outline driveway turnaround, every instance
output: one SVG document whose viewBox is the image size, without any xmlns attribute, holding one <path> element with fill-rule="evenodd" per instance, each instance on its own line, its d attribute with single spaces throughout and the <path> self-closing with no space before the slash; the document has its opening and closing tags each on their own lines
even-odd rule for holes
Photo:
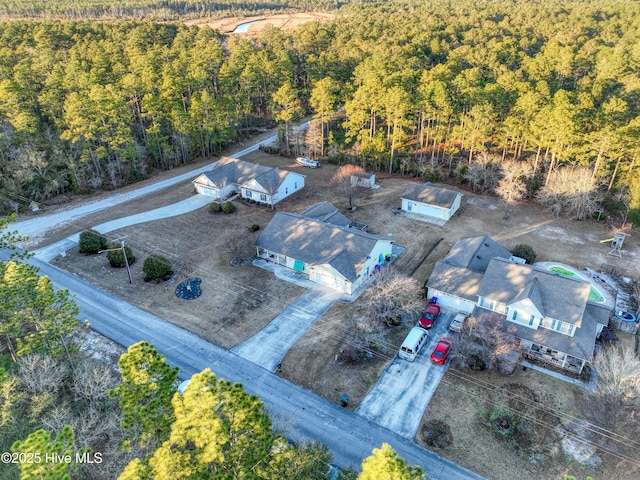
<svg viewBox="0 0 640 480">
<path fill-rule="evenodd" d="M 342 297 L 341 293 L 331 289 L 320 287 L 316 287 L 308 290 L 292 303 L 264 328 L 253 337 L 233 348 L 232 352 L 272 372 L 276 370 L 283 357 L 289 349 L 336 301 Z"/>
<path fill-rule="evenodd" d="M 211 203 L 212 199 L 203 195 L 193 195 L 185 200 L 169 205 L 145 212 L 121 218 L 92 227 L 95 230 L 103 234 L 126 227 L 137 224 L 169 217 L 181 215 L 195 210 Z M 42 248 L 38 249 L 33 252 L 35 256 L 44 261 L 48 262 L 72 248 L 78 245 L 79 239 L 79 232 L 64 239 Z"/>
<path fill-rule="evenodd" d="M 456 312 L 443 310 L 433 328 L 429 330 L 429 338 L 414 362 L 409 362 L 396 356 L 373 388 L 363 400 L 355 411 L 360 415 L 412 441 L 417 431 L 424 412 L 444 373 L 447 365 L 435 365 L 429 359 L 431 352 L 441 337 L 450 335 L 448 326 Z"/>
<path fill-rule="evenodd" d="M 261 367 L 231 352 L 211 344 L 194 335 L 124 301 L 92 285 L 33 256 L 26 261 L 40 268 L 41 275 L 47 275 L 57 289 L 67 289 L 74 294 L 80 308 L 79 321 L 89 320 L 93 329 L 125 347 L 140 341 L 147 341 L 153 344 L 169 363 L 180 368 L 180 378 L 184 380 L 208 367 L 216 374 L 230 381 L 241 383 L 247 391 L 260 397 L 273 418 L 283 418 L 291 427 L 286 436 L 296 442 L 315 439 L 325 443 L 333 454 L 334 464 L 340 468 L 358 467 L 363 459 L 369 456 L 373 448 L 378 448 L 386 441 L 409 463 L 420 465 L 431 480 L 475 480 L 481 477 L 417 445 L 412 441 L 358 415 L 348 411 L 292 384 Z M 2 258 L 7 259 L 9 252 L 2 251 Z"/>
</svg>

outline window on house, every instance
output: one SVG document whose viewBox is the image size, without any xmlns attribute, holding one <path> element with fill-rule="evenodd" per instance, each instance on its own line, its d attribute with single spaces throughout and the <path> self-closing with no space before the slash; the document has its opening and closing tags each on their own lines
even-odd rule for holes
<svg viewBox="0 0 640 480">
<path fill-rule="evenodd" d="M 517 310 L 513 310 L 512 319 L 512 320 L 516 320 L 517 318 L 518 313 Z"/>
<path fill-rule="evenodd" d="M 529 325 L 530 326 L 532 326 L 534 324 L 535 320 L 535 315 L 532 314 L 530 318 Z"/>
<path fill-rule="evenodd" d="M 484 297 L 479 297 L 479 306 L 489 310 L 494 310 L 495 304 L 495 302 Z"/>
<path fill-rule="evenodd" d="M 262 202 L 266 202 L 267 201 L 267 197 L 266 194 L 261 194 L 260 197 L 260 199 Z"/>
<path fill-rule="evenodd" d="M 247 198 L 251 198 L 252 196 L 252 192 L 250 190 L 246 190 L 245 195 Z"/>
<path fill-rule="evenodd" d="M 294 182 L 294 189 L 297 189 L 297 182 Z"/>
<path fill-rule="evenodd" d="M 285 194 L 288 194 L 288 187 L 286 187 L 285 190 Z"/>
<path fill-rule="evenodd" d="M 573 332 L 574 325 L 565 322 L 561 322 L 559 321 L 557 326 L 556 327 L 556 331 L 567 335 L 571 335 Z"/>
</svg>

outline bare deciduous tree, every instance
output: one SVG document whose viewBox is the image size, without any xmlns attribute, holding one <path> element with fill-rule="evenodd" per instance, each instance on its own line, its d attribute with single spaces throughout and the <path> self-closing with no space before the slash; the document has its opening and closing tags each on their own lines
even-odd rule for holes
<svg viewBox="0 0 640 480">
<path fill-rule="evenodd" d="M 488 154 L 486 152 L 482 152 L 475 156 L 469 166 L 464 178 L 472 185 L 474 192 L 478 190 L 482 193 L 494 191 L 498 184 L 500 176 L 500 156 Z"/>
<path fill-rule="evenodd" d="M 559 216 L 564 212 L 568 215 L 573 215 L 576 219 L 581 220 L 592 214 L 597 208 L 602 197 L 597 188 L 596 181 L 593 177 L 590 169 L 586 167 L 579 167 L 575 168 L 565 167 L 554 170 L 544 187 L 538 192 L 537 198 L 543 204 L 547 205 L 549 209 L 554 215 Z"/>
<path fill-rule="evenodd" d="M 421 311 L 424 307 L 423 289 L 416 280 L 400 272 L 393 267 L 389 266 L 381 270 L 366 291 L 363 297 L 364 308 L 369 318 L 378 323 L 383 323 L 389 326 L 398 325 L 404 320 Z"/>
<path fill-rule="evenodd" d="M 99 404 L 109 398 L 109 392 L 116 387 L 118 380 L 113 374 L 111 369 L 105 364 L 95 362 L 87 360 L 81 363 L 78 367 L 74 369 L 74 375 L 72 388 L 75 395 L 85 401 L 91 406 Z"/>
<path fill-rule="evenodd" d="M 332 177 L 331 182 L 337 194 L 347 198 L 349 203 L 349 207 L 352 211 L 354 207 L 354 200 L 366 197 L 370 191 L 368 188 L 361 186 L 358 182 L 358 178 L 366 174 L 365 170 L 359 166 L 348 164 L 340 167 Z"/>
<path fill-rule="evenodd" d="M 528 163 L 512 160 L 508 160 L 501 163 L 503 177 L 499 182 L 495 192 L 503 199 L 505 205 L 503 219 L 508 220 L 512 209 L 515 203 L 526 195 L 527 189 L 525 179 L 532 174 L 532 169 Z"/>
<path fill-rule="evenodd" d="M 63 381 L 67 373 L 67 369 L 66 364 L 58 363 L 52 356 L 48 355 L 31 354 L 20 358 L 18 362 L 18 368 L 21 380 L 27 391 L 33 394 L 41 394 L 47 392 L 56 392 L 64 386 Z"/>
<path fill-rule="evenodd" d="M 306 131 L 305 138 L 305 142 L 307 149 L 308 155 L 314 157 L 318 156 L 322 152 L 323 148 L 323 131 L 320 122 L 316 120 L 309 122 Z"/>
<path fill-rule="evenodd" d="M 460 366 L 472 368 L 487 368 L 497 365 L 516 362 L 520 355 L 522 349 L 515 341 L 514 328 L 505 327 L 504 322 L 495 322 L 490 319 L 472 315 L 468 319 L 460 333 L 456 361 Z"/>
<path fill-rule="evenodd" d="M 598 387 L 597 391 L 599 396 L 611 396 L 620 399 L 636 403 L 640 403 L 640 364 L 640 360 L 635 354 L 632 348 L 628 347 L 622 348 L 610 347 L 597 357 L 594 363 L 594 366 L 598 373 Z"/>
<path fill-rule="evenodd" d="M 230 263 L 233 266 L 242 264 L 243 261 L 250 256 L 253 251 L 251 247 L 252 241 L 251 235 L 236 229 L 228 230 L 220 237 L 220 244 L 224 250 L 231 254 Z"/>
</svg>

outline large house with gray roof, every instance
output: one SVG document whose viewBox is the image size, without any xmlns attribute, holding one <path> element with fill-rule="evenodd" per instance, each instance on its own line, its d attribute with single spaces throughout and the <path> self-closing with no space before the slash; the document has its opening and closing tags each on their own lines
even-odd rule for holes
<svg viewBox="0 0 640 480">
<path fill-rule="evenodd" d="M 582 280 L 560 275 L 546 270 L 513 262 L 508 251 L 487 237 L 478 237 L 459 241 L 444 259 L 437 265 L 427 283 L 430 296 L 438 296 L 438 303 L 465 311 L 477 320 L 478 325 L 493 326 L 516 340 L 522 349 L 525 358 L 535 359 L 579 374 L 593 358 L 596 338 L 608 323 L 610 309 L 606 306 L 589 301 L 590 284 Z"/>
<path fill-rule="evenodd" d="M 330 204 L 325 202 L 309 208 L 301 214 L 285 212 L 277 212 L 256 241 L 257 256 L 299 272 L 311 281 L 352 295 L 364 281 L 391 258 L 393 241 L 372 235 L 350 225 L 349 221 Z"/>
<path fill-rule="evenodd" d="M 282 170 L 228 157 L 222 157 L 215 165 L 213 169 L 202 174 L 193 180 L 194 188 L 197 193 L 212 197 L 217 200 L 222 200 L 235 193 L 239 193 L 243 197 L 272 206 L 304 187 L 305 176 L 298 173 Z"/>
<path fill-rule="evenodd" d="M 402 202 L 401 209 L 409 213 L 423 215 L 440 220 L 446 221 L 453 217 L 455 213 L 460 209 L 462 194 L 457 192 L 436 186 L 429 182 L 421 184 L 413 182 L 409 182 L 402 196 Z"/>
</svg>

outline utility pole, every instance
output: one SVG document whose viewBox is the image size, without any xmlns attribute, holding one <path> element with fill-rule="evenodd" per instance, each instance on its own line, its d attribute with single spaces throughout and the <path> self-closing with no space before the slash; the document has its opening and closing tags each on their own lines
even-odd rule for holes
<svg viewBox="0 0 640 480">
<path fill-rule="evenodd" d="M 132 277 L 128 260 L 125 249 L 125 245 L 124 240 L 121 239 L 120 242 L 121 246 L 118 248 L 114 248 L 103 250 L 101 250 L 97 253 L 100 253 L 112 251 L 116 251 L 120 250 L 122 253 L 126 267 L 130 284 L 132 284 Z"/>
</svg>

